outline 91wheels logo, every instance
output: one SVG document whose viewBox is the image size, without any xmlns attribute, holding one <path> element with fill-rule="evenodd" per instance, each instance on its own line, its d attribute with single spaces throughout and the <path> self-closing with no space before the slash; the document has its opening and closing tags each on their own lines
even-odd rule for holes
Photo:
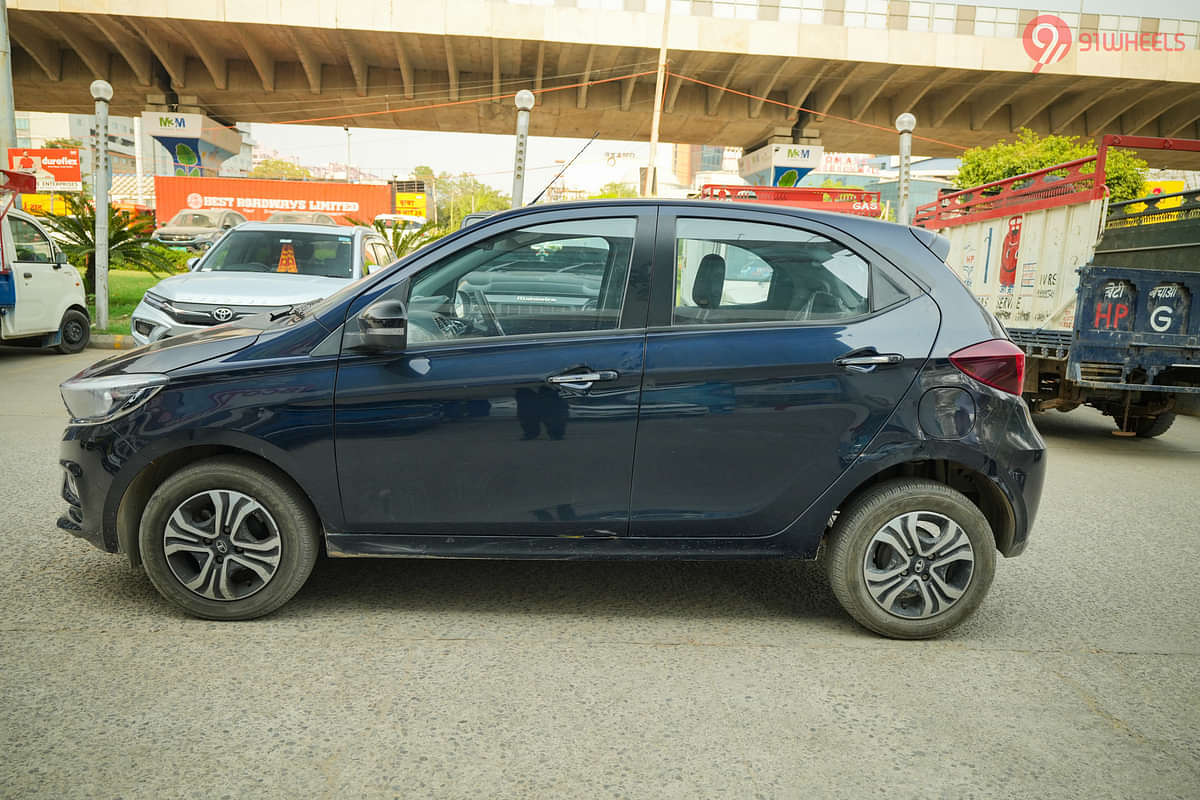
<svg viewBox="0 0 1200 800">
<path fill-rule="evenodd" d="M 1060 61 L 1066 56 L 1072 42 L 1072 35 L 1070 29 L 1062 19 L 1055 15 L 1046 14 L 1035 17 L 1026 25 L 1023 35 L 1023 44 L 1028 55 L 1034 60 L 1033 73 L 1039 73 L 1044 66 Z"/>
</svg>

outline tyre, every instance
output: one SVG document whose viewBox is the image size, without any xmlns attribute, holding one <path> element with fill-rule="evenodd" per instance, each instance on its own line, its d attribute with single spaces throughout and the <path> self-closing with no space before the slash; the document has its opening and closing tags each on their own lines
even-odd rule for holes
<svg viewBox="0 0 1200 800">
<path fill-rule="evenodd" d="M 831 532 L 826 566 L 831 586 L 842 607 L 858 622 L 874 632 L 896 639 L 918 639 L 936 636 L 955 627 L 974 612 L 991 586 L 995 567 L 995 542 L 990 526 L 979 509 L 958 491 L 934 481 L 922 479 L 897 479 L 870 489 L 840 513 Z"/>
<path fill-rule="evenodd" d="M 1151 438 L 1159 436 L 1166 432 L 1172 425 L 1176 417 L 1175 413 L 1170 412 L 1151 417 L 1140 417 L 1132 422 L 1132 427 L 1137 437 L 1146 438 Z"/>
<path fill-rule="evenodd" d="M 90 339 L 90 322 L 86 314 L 76 309 L 69 309 L 63 316 L 59 329 L 60 343 L 54 347 L 59 354 L 72 354 L 80 352 L 86 347 Z"/>
<path fill-rule="evenodd" d="M 150 497 L 142 516 L 139 532 L 140 553 L 151 583 L 164 596 L 198 618 L 221 620 L 250 619 L 268 614 L 287 602 L 302 586 L 312 570 L 319 548 L 319 522 L 306 497 L 281 473 L 260 461 L 243 457 L 218 457 L 197 462 L 169 476 Z"/>
</svg>

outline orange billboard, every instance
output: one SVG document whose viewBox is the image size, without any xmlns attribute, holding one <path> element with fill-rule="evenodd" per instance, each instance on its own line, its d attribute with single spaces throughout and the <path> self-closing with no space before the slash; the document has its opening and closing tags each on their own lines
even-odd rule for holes
<svg viewBox="0 0 1200 800">
<path fill-rule="evenodd" d="M 348 217 L 369 222 L 378 215 L 392 212 L 392 199 L 389 187 L 384 185 L 232 178 L 155 176 L 156 216 L 159 224 L 163 224 L 181 210 L 214 209 L 234 210 L 251 220 L 265 220 L 276 211 L 315 212 L 327 214 L 340 222 L 348 222 Z"/>
</svg>

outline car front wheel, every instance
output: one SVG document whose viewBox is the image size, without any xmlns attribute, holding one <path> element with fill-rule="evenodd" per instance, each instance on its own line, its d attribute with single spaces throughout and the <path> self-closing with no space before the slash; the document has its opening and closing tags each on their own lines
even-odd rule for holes
<svg viewBox="0 0 1200 800">
<path fill-rule="evenodd" d="M 288 601 L 308 579 L 319 549 L 319 524 L 307 499 L 286 477 L 266 465 L 249 458 L 221 457 L 197 462 L 168 477 L 154 493 L 144 509 L 139 532 L 140 551 L 150 580 L 160 593 L 196 617 L 221 620 L 251 619 L 270 613 Z"/>
<path fill-rule="evenodd" d="M 979 509 L 958 491 L 937 482 L 921 479 L 901 479 L 881 484 L 863 494 L 839 515 L 831 532 L 826 566 L 833 592 L 846 611 L 862 625 L 882 635 L 901 640 L 934 637 L 960 624 L 975 611 L 990 587 L 995 570 L 995 545 L 990 525 Z"/>
</svg>

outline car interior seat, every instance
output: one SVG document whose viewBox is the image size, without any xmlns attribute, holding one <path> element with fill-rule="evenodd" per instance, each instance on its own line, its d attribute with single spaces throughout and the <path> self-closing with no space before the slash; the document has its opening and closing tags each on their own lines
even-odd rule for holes
<svg viewBox="0 0 1200 800">
<path fill-rule="evenodd" d="M 712 310 L 720 306 L 724 289 L 726 264 L 723 257 L 713 252 L 702 257 L 697 269 L 692 290 L 692 300 L 700 310 L 697 315 L 697 319 L 704 319 L 710 314 Z"/>
</svg>

